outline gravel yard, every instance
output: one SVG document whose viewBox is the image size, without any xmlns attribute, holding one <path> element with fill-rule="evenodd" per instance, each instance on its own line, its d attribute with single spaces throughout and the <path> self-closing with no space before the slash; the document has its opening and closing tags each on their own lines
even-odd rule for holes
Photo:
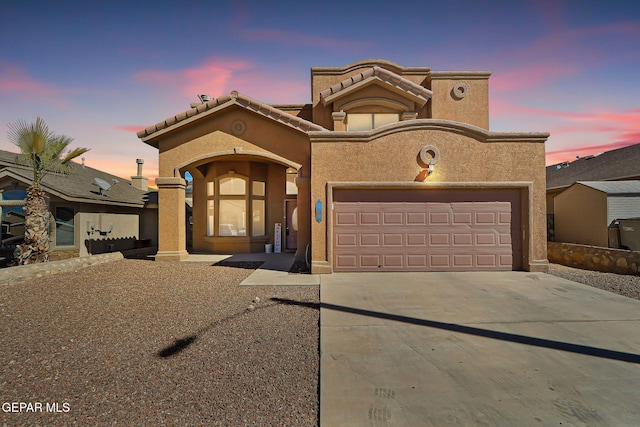
<svg viewBox="0 0 640 427">
<path fill-rule="evenodd" d="M 3 405 L 0 425 L 135 425 L 140 426 L 179 425 L 246 426 L 261 425 L 313 426 L 318 424 L 319 327 L 318 287 L 238 287 L 239 283 L 254 270 L 201 263 L 159 263 L 142 260 L 121 260 L 81 270 L 0 287 L 0 401 Z M 7 413 L 11 402 L 32 404 L 20 413 Z M 278 299 L 302 302 L 308 304 L 282 304 Z"/>
<path fill-rule="evenodd" d="M 239 283 L 257 267 L 253 264 L 213 266 L 208 263 L 159 263 L 142 260 L 121 260 L 76 271 L 0 287 L 0 405 L 0 426 L 37 425 L 112 425 L 313 426 L 318 424 L 319 336 L 319 287 L 238 287 Z M 550 274 L 640 300 L 640 277 L 594 272 L 552 264 Z"/>
<path fill-rule="evenodd" d="M 640 300 L 640 276 L 623 275 L 578 269 L 556 264 L 551 264 L 549 274 L 608 291 L 631 298 Z"/>
</svg>

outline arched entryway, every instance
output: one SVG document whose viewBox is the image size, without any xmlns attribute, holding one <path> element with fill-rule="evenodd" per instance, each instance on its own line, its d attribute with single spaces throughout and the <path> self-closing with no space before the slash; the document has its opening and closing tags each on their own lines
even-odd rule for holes
<svg viewBox="0 0 640 427">
<path fill-rule="evenodd" d="M 303 251 L 309 241 L 310 229 L 309 212 L 304 212 L 309 203 L 308 189 L 298 190 L 309 181 L 298 177 L 301 165 L 283 159 L 255 154 L 235 154 L 221 153 L 193 161 L 177 170 L 182 176 L 186 171 L 192 176 L 192 217 L 189 222 L 188 239 L 191 244 L 189 250 L 195 253 L 235 253 L 264 252 L 267 244 L 284 251 L 296 252 L 300 246 Z"/>
</svg>

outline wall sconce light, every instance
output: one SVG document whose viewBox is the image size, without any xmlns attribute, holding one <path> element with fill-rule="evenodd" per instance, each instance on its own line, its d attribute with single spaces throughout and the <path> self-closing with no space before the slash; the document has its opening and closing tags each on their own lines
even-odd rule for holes
<svg viewBox="0 0 640 427">
<path fill-rule="evenodd" d="M 421 182 L 434 172 L 435 166 L 439 159 L 440 155 L 439 151 L 434 145 L 429 145 L 422 148 L 418 154 L 417 159 L 417 163 L 424 169 L 416 176 L 415 181 Z"/>
</svg>

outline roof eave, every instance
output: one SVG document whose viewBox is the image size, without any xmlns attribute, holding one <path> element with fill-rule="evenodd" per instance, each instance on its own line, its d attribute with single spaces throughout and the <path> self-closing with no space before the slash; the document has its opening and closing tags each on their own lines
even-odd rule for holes
<svg viewBox="0 0 640 427">
<path fill-rule="evenodd" d="M 267 104 L 262 103 L 249 97 L 234 91 L 229 95 L 226 95 L 184 112 L 157 124 L 149 127 L 137 133 L 140 140 L 158 149 L 158 138 L 176 130 L 181 127 L 202 119 L 216 113 L 233 105 L 236 105 L 300 132 L 317 131 L 327 130 L 322 127 L 306 120 L 287 113 Z"/>
</svg>

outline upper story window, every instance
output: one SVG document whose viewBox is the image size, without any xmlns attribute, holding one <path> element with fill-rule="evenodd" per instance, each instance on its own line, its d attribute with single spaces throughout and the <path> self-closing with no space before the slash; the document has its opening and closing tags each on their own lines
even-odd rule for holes
<svg viewBox="0 0 640 427">
<path fill-rule="evenodd" d="M 347 131 L 365 131 L 370 130 L 392 123 L 399 122 L 399 114 L 395 113 L 349 113 L 347 116 Z"/>
</svg>

